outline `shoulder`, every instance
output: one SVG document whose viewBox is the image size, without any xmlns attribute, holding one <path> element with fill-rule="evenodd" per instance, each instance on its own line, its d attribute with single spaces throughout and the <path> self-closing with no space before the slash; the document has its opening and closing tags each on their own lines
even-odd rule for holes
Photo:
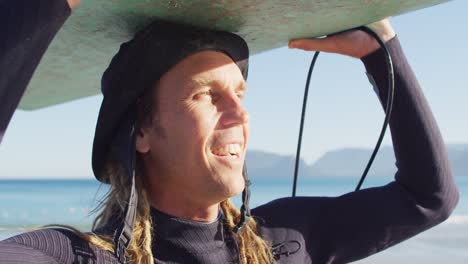
<svg viewBox="0 0 468 264">
<path fill-rule="evenodd" d="M 252 209 L 252 215 L 260 218 L 264 220 L 265 224 L 272 223 L 278 223 L 282 222 L 286 224 L 286 222 L 297 222 L 301 219 L 307 218 L 309 221 L 316 217 L 321 211 L 325 209 L 327 205 L 332 201 L 333 197 L 287 197 L 283 198 L 277 199 Z"/>
<path fill-rule="evenodd" d="M 315 244 L 316 237 L 313 235 L 315 230 L 320 228 L 320 219 L 322 212 L 328 208 L 332 198 L 324 197 L 289 197 L 285 198 L 277 199 L 253 209 L 252 214 L 258 225 L 258 231 L 262 237 L 271 243 L 275 257 L 279 258 L 278 263 L 311 263 L 309 251 L 309 247 Z"/>
<path fill-rule="evenodd" d="M 40 263 L 58 263 L 57 260 L 50 256 L 47 256 L 44 252 L 13 242 L 4 241 L 0 241 L 0 257 L 1 263 L 9 264 Z"/>
<path fill-rule="evenodd" d="M 318 223 L 323 212 L 328 208 L 332 198 L 326 197 L 290 197 L 274 200 L 268 203 L 252 209 L 252 214 L 259 226 L 259 231 L 266 237 L 273 242 L 286 240 L 295 237 L 295 241 L 299 237 L 307 240 L 312 231 L 318 227 Z"/>
<path fill-rule="evenodd" d="M 3 259 L 3 256 L 18 256 L 20 259 L 13 263 L 37 263 L 37 261 L 27 261 L 33 256 L 40 256 L 44 263 L 117 263 L 112 253 L 98 248 L 70 230 L 58 228 L 45 229 L 24 233 L 5 240 L 0 243 L 0 258 Z"/>
</svg>

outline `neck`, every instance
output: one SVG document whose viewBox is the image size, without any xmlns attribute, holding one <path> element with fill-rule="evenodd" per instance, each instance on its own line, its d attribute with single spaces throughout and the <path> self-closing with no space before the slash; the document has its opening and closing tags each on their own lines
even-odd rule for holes
<svg viewBox="0 0 468 264">
<path fill-rule="evenodd" d="M 211 223 L 217 220 L 219 212 L 220 203 L 210 204 L 198 204 L 192 200 L 183 198 L 182 195 L 178 196 L 173 194 L 171 195 L 160 195 L 163 193 L 158 193 L 158 197 L 148 197 L 151 206 L 156 209 L 167 214 L 180 218 L 187 219 L 194 221 Z"/>
</svg>

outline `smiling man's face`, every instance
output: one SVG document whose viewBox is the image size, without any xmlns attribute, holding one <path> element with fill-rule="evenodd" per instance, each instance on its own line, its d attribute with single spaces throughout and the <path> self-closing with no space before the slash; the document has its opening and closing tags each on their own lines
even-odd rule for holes
<svg viewBox="0 0 468 264">
<path fill-rule="evenodd" d="M 188 200 L 196 205 L 201 206 L 217 203 L 241 192 L 245 188 L 242 173 L 249 131 L 248 114 L 242 103 L 246 85 L 240 70 L 230 57 L 221 52 L 211 51 L 202 51 L 185 58 L 163 76 L 158 83 L 155 97 L 154 118 L 150 127 L 143 128 L 137 139 L 137 150 L 142 154 L 150 190 L 156 193 L 171 193 L 178 200 Z"/>
</svg>

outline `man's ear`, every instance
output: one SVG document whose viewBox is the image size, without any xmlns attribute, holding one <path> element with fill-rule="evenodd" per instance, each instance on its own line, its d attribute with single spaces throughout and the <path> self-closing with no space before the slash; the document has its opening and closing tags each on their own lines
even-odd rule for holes
<svg viewBox="0 0 468 264">
<path fill-rule="evenodd" d="M 144 154 L 149 152 L 151 148 L 150 141 L 150 134 L 149 136 L 150 129 L 146 128 L 141 128 L 136 136 L 136 150 L 141 153 Z"/>
</svg>

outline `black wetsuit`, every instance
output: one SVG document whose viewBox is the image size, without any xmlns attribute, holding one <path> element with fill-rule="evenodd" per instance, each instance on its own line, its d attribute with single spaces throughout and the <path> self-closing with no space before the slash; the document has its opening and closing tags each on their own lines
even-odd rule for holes
<svg viewBox="0 0 468 264">
<path fill-rule="evenodd" d="M 363 258 L 411 237 L 445 220 L 453 210 L 458 200 L 458 192 L 453 179 L 445 146 L 433 116 L 413 73 L 408 64 L 398 41 L 395 37 L 387 43 L 394 61 L 396 88 L 392 119 L 390 125 L 398 169 L 393 182 L 381 187 L 366 189 L 336 197 L 303 197 L 279 199 L 253 209 L 252 213 L 257 219 L 261 235 L 275 246 L 278 263 L 345 263 Z M 12 106 L 10 99 L 25 88 L 40 58 L 52 38 L 70 13 L 65 0 L 49 0 L 33 1 L 0 1 L 0 97 L 2 118 Z M 224 227 L 221 213 L 219 221 L 209 224 L 199 223 L 175 218 L 152 209 L 155 225 L 153 254 L 157 263 L 238 263 L 238 252 L 236 242 Z M 57 229 L 47 229 L 19 235 L 0 242 L 0 263 L 118 263 L 112 254 L 87 243 L 70 231 Z M 362 59 L 366 68 L 369 78 L 374 85 L 382 103 L 386 102 L 387 84 L 383 52 L 379 50 Z"/>
</svg>

